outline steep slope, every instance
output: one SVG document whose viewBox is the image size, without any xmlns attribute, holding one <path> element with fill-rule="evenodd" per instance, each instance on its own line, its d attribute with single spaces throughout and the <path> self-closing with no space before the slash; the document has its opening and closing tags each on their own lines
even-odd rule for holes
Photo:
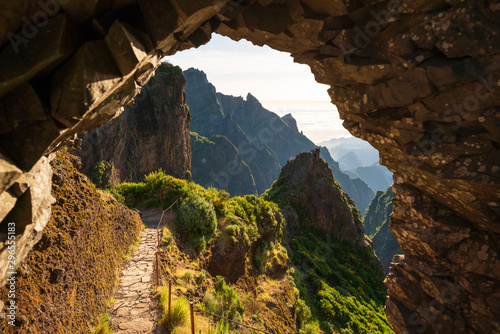
<svg viewBox="0 0 500 334">
<path fill-rule="evenodd" d="M 402 251 L 396 239 L 389 229 L 389 217 L 393 210 L 392 200 L 394 196 L 390 188 L 385 191 L 378 191 L 367 211 L 364 221 L 365 230 L 368 236 L 369 235 L 373 242 L 373 247 L 383 266 L 386 273 L 388 273 L 392 258 L 397 254 L 402 254 Z"/>
<path fill-rule="evenodd" d="M 298 153 L 311 150 L 317 146 L 305 136 L 299 132 L 297 126 L 291 127 L 280 117 L 276 114 L 264 108 L 258 100 L 254 96 L 249 93 L 245 101 L 242 97 L 230 96 L 218 93 L 217 96 L 223 110 L 231 116 L 231 117 L 247 135 L 250 139 L 262 142 L 271 148 L 277 155 L 280 165 L 284 166 L 291 157 L 295 157 Z M 289 115 L 289 122 L 292 117 Z"/>
<path fill-rule="evenodd" d="M 356 207 L 362 212 L 364 212 L 368 206 L 375 195 L 373 191 L 364 181 L 359 178 L 355 177 L 351 178 L 351 177 L 339 168 L 339 163 L 332 159 L 328 150 L 326 147 L 321 147 L 321 155 L 330 168 L 336 180 L 344 191 L 352 198 L 355 202 Z"/>
<path fill-rule="evenodd" d="M 383 312 L 386 290 L 383 284 L 383 271 L 379 261 L 375 256 L 369 240 L 364 233 L 360 215 L 353 202 L 340 188 L 327 164 L 320 156 L 320 149 L 309 152 L 305 152 L 292 159 L 283 167 L 279 178 L 265 194 L 263 198 L 275 201 L 280 206 L 286 222 L 286 238 L 294 267 L 294 281 L 306 306 L 302 306 L 303 313 L 310 309 L 313 318 L 320 322 L 321 328 L 325 333 L 338 332 L 348 332 L 349 328 L 356 333 L 393 333 Z M 299 321 L 301 328 L 312 327 L 311 320 L 303 317 Z"/>
<path fill-rule="evenodd" d="M 392 178 L 392 174 L 386 167 L 379 164 L 380 163 L 376 163 L 369 166 L 364 166 L 358 167 L 353 170 L 344 170 L 344 172 L 353 178 L 359 178 L 369 185 L 372 190 L 379 191 L 385 191 L 393 182 Z"/>
<path fill-rule="evenodd" d="M 264 192 L 279 174 L 280 165 L 275 153 L 266 145 L 259 141 L 250 139 L 233 119 L 227 114 L 223 110 L 219 102 L 215 88 L 207 79 L 206 74 L 196 69 L 191 68 L 183 72 L 188 82 L 185 87 L 186 95 L 186 102 L 193 117 L 191 124 L 191 131 L 208 138 L 214 135 L 223 135 L 236 147 L 242 159 L 247 163 L 251 170 L 253 175 L 258 193 Z M 232 178 L 237 178 L 241 176 L 238 174 L 229 176 Z M 195 155 L 193 159 L 199 159 Z M 225 161 L 226 165 L 231 161 Z"/>
<path fill-rule="evenodd" d="M 191 131 L 192 163 L 192 167 L 191 171 L 193 180 L 197 183 L 207 186 L 213 186 L 219 189 L 226 189 L 231 195 L 257 194 L 257 190 L 253 176 L 249 167 L 241 158 L 238 151 L 230 141 L 226 137 L 217 135 L 207 138 Z"/>
<path fill-rule="evenodd" d="M 320 148 L 310 152 L 304 152 L 289 161 L 282 169 L 281 174 L 264 196 L 277 203 L 283 208 L 295 211 L 299 220 L 288 220 L 288 228 L 292 230 L 298 230 L 301 225 L 321 230 L 334 235 L 341 241 L 347 241 L 358 247 L 370 247 L 369 242 L 365 235 L 359 212 L 351 198 L 343 192 L 328 166 L 320 156 Z"/>
<path fill-rule="evenodd" d="M 357 154 L 352 151 L 350 151 L 345 154 L 341 156 L 338 160 L 340 167 L 344 170 L 352 170 L 364 165 L 357 155 Z"/>
<path fill-rule="evenodd" d="M 142 181 L 144 176 L 150 172 L 161 168 L 168 173 L 180 177 L 186 177 L 186 172 L 191 169 L 190 139 L 189 132 L 191 115 L 185 104 L 185 98 L 184 91 L 185 79 L 180 68 L 164 62 L 156 71 L 155 76 L 144 86 L 140 95 L 136 97 L 134 104 L 125 108 L 124 112 L 117 118 L 100 128 L 88 132 L 81 136 L 82 142 L 82 149 L 74 153 L 82 158 L 82 172 L 89 176 L 99 186 L 103 187 L 114 186 L 121 182 L 133 182 Z"/>
<path fill-rule="evenodd" d="M 230 198 L 226 191 L 213 188 L 205 188 L 191 181 L 175 178 L 160 172 L 149 174 L 143 183 L 125 183 L 117 186 L 115 194 L 128 205 L 140 203 L 145 204 L 152 198 L 159 194 L 170 203 L 175 199 L 179 200 L 174 220 L 167 220 L 160 246 L 159 260 L 163 263 L 165 270 L 162 276 L 172 278 L 173 298 L 183 296 L 197 307 L 216 314 L 268 331 L 272 328 L 281 333 L 294 333 L 297 306 L 292 282 L 289 275 L 289 258 L 286 250 L 282 245 L 283 217 L 277 205 L 254 195 Z M 207 314 L 197 312 L 196 333 L 209 333 L 208 325 L 217 323 L 220 319 L 211 317 Z M 172 330 L 172 327 L 189 327 L 189 321 L 183 326 L 177 323 L 170 327 L 168 333 L 191 333 L 190 328 Z M 221 296 L 221 285 L 226 286 L 226 281 L 230 287 L 226 294 Z M 241 333 L 232 324 L 230 333 Z M 163 291 L 167 292 L 168 287 L 163 287 Z M 158 219 L 162 216 L 159 210 Z"/>
<path fill-rule="evenodd" d="M 186 91 L 187 101 L 193 116 L 190 128 L 201 135 L 208 137 L 217 134 L 227 137 L 239 151 L 242 158 L 249 166 L 254 177 L 259 194 L 269 188 L 278 175 L 280 166 L 285 165 L 289 159 L 300 153 L 317 148 L 315 144 L 299 131 L 295 120 L 291 115 L 287 115 L 282 118 L 276 114 L 266 109 L 262 105 L 254 96 L 249 93 L 246 99 L 217 93 L 215 87 L 209 83 L 204 72 L 191 68 L 184 72 L 187 79 Z M 355 181 L 341 171 L 338 165 L 332 158 L 326 148 L 322 148 L 321 155 L 329 165 L 341 186 L 355 200 L 356 206 L 364 212 L 375 194 L 362 180 Z M 268 157 L 277 157 L 277 163 Z M 193 155 L 193 159 L 199 158 Z M 225 173 L 223 168 L 220 172 Z"/>
<path fill-rule="evenodd" d="M 41 241 L 34 246 L 20 266 L 16 278 L 16 327 L 10 326 L 4 321 L 0 322 L 0 333 L 89 333 L 89 325 L 95 325 L 99 315 L 104 312 L 107 300 L 112 296 L 117 272 L 121 266 L 122 259 L 128 248 L 137 238 L 143 225 L 138 214 L 119 203 L 109 194 L 96 189 L 85 176 L 77 171 L 81 161 L 75 157 L 60 151 L 51 163 L 53 171 L 52 195 L 56 200 L 52 207 L 52 213 L 49 223 L 43 231 Z M 0 289 L 0 301 L 9 301 L 8 296 L 9 291 L 7 286 Z"/>
</svg>

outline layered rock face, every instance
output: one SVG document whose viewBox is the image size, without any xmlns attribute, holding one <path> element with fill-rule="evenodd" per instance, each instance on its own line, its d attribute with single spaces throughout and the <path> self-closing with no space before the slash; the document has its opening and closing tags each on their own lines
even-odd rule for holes
<svg viewBox="0 0 500 334">
<path fill-rule="evenodd" d="M 233 39 L 245 38 L 257 44 L 292 53 L 296 61 L 310 65 L 317 81 L 331 86 L 329 93 L 338 107 L 345 126 L 352 134 L 368 141 L 380 151 L 381 162 L 394 172 L 394 211 L 391 228 L 406 255 L 398 258 L 388 278 L 389 292 L 387 312 L 398 333 L 500 332 L 499 222 L 500 208 L 499 117 L 500 7 L 496 1 L 409 1 L 347 0 L 328 2 L 316 0 L 202 1 L 75 1 L 58 3 L 48 0 L 39 2 L 25 1 L 7 3 L 0 14 L 0 41 L 4 42 L 0 57 L 0 125 L 0 191 L 14 193 L 13 184 L 45 155 L 69 143 L 76 133 L 93 129 L 115 117 L 153 73 L 161 55 L 206 43 L 214 30 Z M 29 199 L 33 212 L 37 201 Z"/>
<path fill-rule="evenodd" d="M 74 153 L 82 158 L 82 172 L 87 175 L 98 185 L 104 187 L 113 187 L 122 182 L 141 182 L 147 174 L 161 168 L 165 173 L 181 178 L 187 177 L 187 173 L 191 168 L 191 146 L 189 130 L 191 116 L 185 102 L 184 86 L 186 82 L 181 69 L 164 62 L 156 71 L 155 76 L 143 87 L 141 94 L 137 96 L 133 105 L 126 107 L 124 112 L 118 117 L 100 128 L 88 132 L 81 136 L 82 141 L 81 150 Z"/>
<path fill-rule="evenodd" d="M 221 135 L 226 137 L 238 151 L 240 158 L 247 163 L 252 173 L 257 192 L 261 195 L 279 175 L 280 164 L 275 153 L 270 150 L 268 146 L 260 141 L 250 139 L 234 119 L 222 109 L 214 86 L 209 82 L 205 73 L 193 68 L 184 71 L 187 81 L 186 89 L 187 103 L 194 118 L 191 124 L 191 130 L 205 137 L 211 137 L 215 135 Z M 233 168 L 234 160 L 225 161 L 225 166 L 209 178 L 208 183 L 200 183 L 205 186 L 214 185 L 220 189 L 228 189 L 229 183 L 236 182 L 230 180 L 245 177 L 246 169 Z M 194 180 L 202 181 L 205 177 L 196 173 L 193 176 Z M 235 189 L 237 194 L 244 194 L 243 189 Z M 198 160 L 200 158 L 193 152 L 194 159 Z"/>
<path fill-rule="evenodd" d="M 353 200 L 343 191 L 335 180 L 329 167 L 320 155 L 320 149 L 316 149 L 310 152 L 304 152 L 289 161 L 282 169 L 280 176 L 264 196 L 269 199 L 279 204 L 282 209 L 288 224 L 287 228 L 291 231 L 297 231 L 306 226 L 334 235 L 338 240 L 350 242 L 355 246 L 371 248 L 371 244 L 365 235 L 359 212 L 355 206 Z"/>
</svg>

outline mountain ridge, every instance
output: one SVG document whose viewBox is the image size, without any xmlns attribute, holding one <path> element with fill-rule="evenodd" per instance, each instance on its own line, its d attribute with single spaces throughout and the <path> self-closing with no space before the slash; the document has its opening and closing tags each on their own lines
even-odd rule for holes
<svg viewBox="0 0 500 334">
<path fill-rule="evenodd" d="M 319 147 L 299 131 L 296 121 L 291 114 L 282 117 L 267 109 L 249 92 L 246 99 L 217 92 L 215 86 L 209 82 L 207 76 L 203 71 L 194 68 L 190 68 L 183 72 L 187 80 L 186 89 L 186 100 L 192 114 L 191 130 L 208 138 L 215 134 L 222 135 L 229 139 L 240 153 L 241 158 L 247 163 L 252 171 L 259 195 L 266 191 L 278 177 L 280 168 L 299 153 L 310 151 Z M 334 176 L 344 190 L 354 199 L 357 206 L 364 212 L 375 194 L 363 180 L 353 180 L 340 169 L 339 165 L 331 156 L 327 148 L 322 146 L 321 155 L 331 168 Z M 202 178 L 194 172 L 192 178 L 196 181 Z M 193 153 L 192 160 L 197 161 L 202 159 Z M 261 170 L 267 166 L 267 175 L 274 177 L 262 177 L 266 172 Z M 237 192 L 232 195 L 244 194 Z M 267 162 L 262 159 L 267 158 Z"/>
</svg>

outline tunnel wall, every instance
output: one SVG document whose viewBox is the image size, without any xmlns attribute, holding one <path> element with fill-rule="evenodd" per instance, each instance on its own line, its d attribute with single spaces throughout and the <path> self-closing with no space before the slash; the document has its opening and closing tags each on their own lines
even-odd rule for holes
<svg viewBox="0 0 500 334">
<path fill-rule="evenodd" d="M 5 4 L 0 27 L 0 143 L 0 230 L 12 219 L 24 227 L 17 236 L 24 249 L 17 254 L 19 262 L 36 241 L 50 215 L 50 193 L 42 183 L 30 182 L 30 175 L 50 180 L 50 170 L 46 167 L 51 153 L 74 144 L 76 134 L 98 127 L 120 114 L 151 76 L 161 57 L 208 42 L 213 32 L 291 53 L 295 61 L 309 65 L 317 81 L 331 86 L 329 93 L 346 127 L 353 135 L 368 141 L 380 151 L 380 161 L 394 173 L 394 208 L 390 226 L 405 254 L 395 258 L 386 283 L 389 288 L 386 312 L 397 333 L 487 333 L 500 331 L 500 261 L 498 257 L 500 225 L 499 147 L 500 133 L 500 6 L 496 1 L 448 0 L 429 1 L 321 0 L 219 0 L 213 1 L 137 0 L 21 0 Z M 0 269 L 6 261 L 6 242 L 0 242 Z M 0 276 L 5 283 L 6 272 L 2 271 Z"/>
</svg>

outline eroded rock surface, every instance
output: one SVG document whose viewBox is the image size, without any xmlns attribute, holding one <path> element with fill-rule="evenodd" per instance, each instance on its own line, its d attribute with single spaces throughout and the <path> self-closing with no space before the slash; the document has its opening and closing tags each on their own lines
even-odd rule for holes
<svg viewBox="0 0 500 334">
<path fill-rule="evenodd" d="M 93 182 L 102 187 L 113 187 L 122 182 L 142 182 L 147 174 L 162 169 L 165 173 L 181 178 L 187 178 L 187 173 L 191 168 L 191 144 L 189 127 L 191 116 L 185 102 L 185 96 L 184 91 L 185 79 L 180 68 L 164 63 L 158 68 L 154 77 L 142 90 L 141 94 L 137 96 L 133 105 L 126 107 L 124 112 L 120 116 L 98 129 L 88 132 L 81 136 L 82 141 L 81 150 L 74 153 L 82 158 L 82 172 L 90 177 Z"/>
<path fill-rule="evenodd" d="M 33 223 L 25 227 L 23 233 L 21 222 L 32 222 L 29 216 L 17 221 L 16 232 L 19 228 L 19 235 L 16 239 L 17 257 L 20 264 L 16 271 L 15 280 L 15 305 L 17 305 L 15 326 L 11 326 L 3 305 L 9 305 L 12 298 L 9 284 L 0 288 L 0 304 L 2 308 L 0 326 L 0 333 L 85 333 L 98 322 L 99 317 L 106 309 L 106 302 L 116 288 L 115 279 L 128 248 L 138 236 L 143 225 L 139 215 L 116 201 L 110 194 L 96 189 L 86 176 L 78 172 L 79 159 L 64 152 L 59 152 L 50 163 L 45 159 L 43 164 L 37 163 L 36 167 L 48 168 L 52 179 L 52 186 L 45 186 L 41 179 L 26 180 L 26 173 L 20 179 L 32 184 L 17 201 L 24 201 L 24 206 L 16 206 L 9 216 L 22 214 L 16 210 L 25 208 L 25 215 L 31 214 L 30 205 L 47 196 L 34 196 L 36 187 L 41 187 L 55 200 L 52 206 L 52 214 L 48 213 L 46 226 L 37 226 Z M 45 173 L 40 172 L 35 174 L 37 178 L 44 177 Z M 8 269 L 7 264 L 2 264 L 1 269 Z M 46 209 L 41 209 L 38 213 L 47 213 Z M 22 197 L 31 196 L 29 200 Z M 23 260 L 18 259 L 25 254 Z"/>
<path fill-rule="evenodd" d="M 1 190 L 11 187 L 22 171 L 28 172 L 41 157 L 71 142 L 75 134 L 95 128 L 118 115 L 121 107 L 128 104 L 157 67 L 160 56 L 206 43 L 214 30 L 233 39 L 245 38 L 257 44 L 292 53 L 295 61 L 310 65 L 317 81 L 331 86 L 329 93 L 338 108 L 345 127 L 354 135 L 367 140 L 380 151 L 381 162 L 394 172 L 394 211 L 391 227 L 406 256 L 397 258 L 387 282 L 389 286 L 388 315 L 399 333 L 500 332 L 499 300 L 500 164 L 498 158 L 500 115 L 500 6 L 496 0 L 387 1 L 351 0 L 328 2 L 317 0 L 175 1 L 93 1 L 75 0 L 63 6 L 48 0 L 46 2 L 22 1 L 7 4 L 0 14 L 0 41 L 5 42 L 0 55 L 2 67 L 0 120 Z M 437 291 L 454 291 L 456 298 L 442 298 Z M 27 108 L 16 107 L 16 101 L 35 101 Z M 11 117 L 14 109 L 21 117 Z"/>
<path fill-rule="evenodd" d="M 328 165 L 320 156 L 320 148 L 308 152 L 304 152 L 293 158 L 284 166 L 278 179 L 266 193 L 267 198 L 279 204 L 281 208 L 285 208 L 284 214 L 290 231 L 296 231 L 306 227 L 310 227 L 332 235 L 341 241 L 346 241 L 356 246 L 371 249 L 371 243 L 365 234 L 359 211 L 354 205 L 354 201 L 341 189 L 339 184 L 334 178 L 331 170 Z M 297 220 L 293 218 L 295 215 Z"/>
</svg>

